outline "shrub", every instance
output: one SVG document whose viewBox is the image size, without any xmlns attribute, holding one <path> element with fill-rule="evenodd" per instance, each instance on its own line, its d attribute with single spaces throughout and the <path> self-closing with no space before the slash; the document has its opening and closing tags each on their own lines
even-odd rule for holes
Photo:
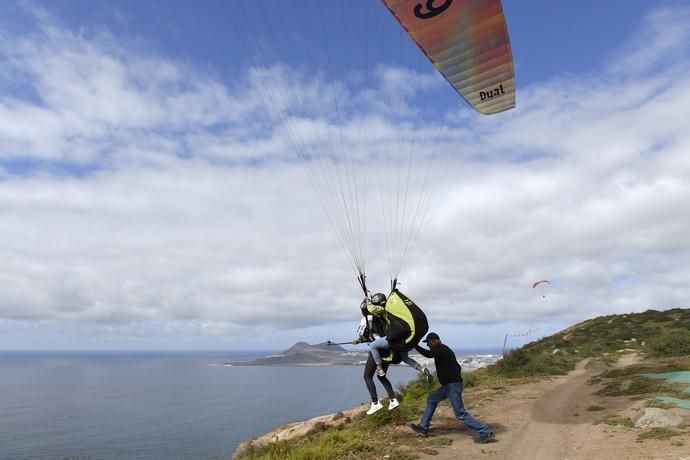
<svg viewBox="0 0 690 460">
<path fill-rule="evenodd" d="M 634 423 L 629 417 L 625 417 L 625 418 L 613 415 L 612 415 L 596 421 L 592 423 L 594 425 L 605 424 L 611 426 L 622 426 L 628 428 L 634 427 Z"/>
<path fill-rule="evenodd" d="M 670 439 L 671 437 L 680 435 L 682 433 L 666 428 L 661 427 L 657 427 L 642 433 L 638 435 L 637 439 L 638 443 L 647 439 L 656 439 L 663 440 Z"/>
<path fill-rule="evenodd" d="M 678 329 L 674 329 L 657 337 L 650 340 L 649 347 L 651 354 L 658 357 L 675 356 L 683 356 L 690 355 L 690 331 Z"/>
<path fill-rule="evenodd" d="M 563 374 L 572 369 L 577 358 L 570 356 L 566 357 L 562 353 L 554 354 L 547 351 L 540 353 L 522 348 L 512 351 L 506 355 L 491 368 L 491 372 L 497 374 L 507 376 L 521 376 L 554 375 Z"/>
</svg>

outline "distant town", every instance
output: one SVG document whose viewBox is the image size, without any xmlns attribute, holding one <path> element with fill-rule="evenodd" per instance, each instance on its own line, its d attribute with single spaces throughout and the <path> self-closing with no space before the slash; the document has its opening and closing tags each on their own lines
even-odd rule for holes
<svg viewBox="0 0 690 460">
<path fill-rule="evenodd" d="M 286 350 L 277 354 L 246 361 L 223 362 L 224 365 L 235 366 L 263 366 L 286 365 L 303 365 L 307 366 L 320 365 L 365 365 L 368 355 L 368 351 L 349 351 L 338 345 L 331 345 L 327 343 L 311 344 L 304 342 L 299 342 Z M 465 371 L 469 371 L 493 364 L 501 357 L 497 354 L 472 354 L 474 355 L 459 356 L 458 361 Z M 430 368 L 434 368 L 434 360 L 424 357 L 414 351 L 409 354 L 421 364 Z"/>
</svg>

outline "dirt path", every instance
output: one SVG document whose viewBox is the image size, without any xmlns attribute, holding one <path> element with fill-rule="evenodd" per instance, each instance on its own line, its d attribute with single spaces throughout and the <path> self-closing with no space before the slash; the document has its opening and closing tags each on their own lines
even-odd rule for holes
<svg viewBox="0 0 690 460">
<path fill-rule="evenodd" d="M 588 379 L 592 376 L 592 372 L 586 370 L 586 362 L 582 362 L 567 378 L 557 384 L 543 395 L 540 399 L 536 400 L 531 410 L 531 419 L 522 428 L 508 438 L 511 445 L 510 454 L 510 459 L 551 460 L 561 458 L 567 458 L 570 440 L 570 425 L 575 422 L 574 418 L 579 416 L 578 410 L 583 394 L 583 390 L 590 390 L 586 387 Z"/>
<path fill-rule="evenodd" d="M 455 420 L 449 406 L 441 406 L 433 421 L 429 444 L 416 453 L 423 459 L 445 460 L 464 458 L 495 460 L 536 460 L 647 459 L 690 460 L 690 441 L 677 446 L 666 441 L 650 440 L 642 443 L 636 442 L 637 432 L 628 428 L 592 423 L 608 415 L 635 416 L 644 402 L 623 398 L 602 397 L 595 394 L 601 385 L 591 385 L 590 378 L 600 373 L 602 368 L 590 368 L 584 360 L 576 369 L 567 375 L 536 383 L 510 387 L 503 392 L 489 396 L 470 392 L 464 397 L 469 413 L 491 425 L 499 442 L 483 445 L 474 444 L 474 434 Z M 640 361 L 636 355 L 626 355 L 620 359 L 616 367 L 624 367 Z"/>
</svg>

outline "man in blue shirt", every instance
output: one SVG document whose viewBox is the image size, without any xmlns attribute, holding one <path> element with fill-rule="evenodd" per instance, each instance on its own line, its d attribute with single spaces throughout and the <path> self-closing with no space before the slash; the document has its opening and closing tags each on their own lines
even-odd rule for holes
<svg viewBox="0 0 690 460">
<path fill-rule="evenodd" d="M 423 342 L 429 345 L 429 351 L 417 345 L 415 348 L 419 353 L 428 358 L 434 358 L 438 379 L 441 384 L 440 388 L 429 395 L 427 399 L 427 405 L 419 424 L 410 424 L 411 428 L 421 436 L 426 437 L 432 417 L 439 403 L 447 398 L 453 408 L 456 418 L 470 428 L 480 434 L 476 442 L 484 444 L 495 440 L 494 433 L 487 425 L 471 416 L 465 409 L 462 398 L 463 385 L 461 374 L 461 368 L 454 353 L 449 347 L 442 343 L 438 334 L 431 331 Z"/>
</svg>

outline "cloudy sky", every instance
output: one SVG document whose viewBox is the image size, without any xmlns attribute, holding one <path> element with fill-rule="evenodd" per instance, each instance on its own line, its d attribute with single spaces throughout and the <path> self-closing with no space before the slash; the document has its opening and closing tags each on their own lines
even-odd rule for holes
<svg viewBox="0 0 690 460">
<path fill-rule="evenodd" d="M 432 328 L 456 348 L 501 347 L 504 335 L 538 328 L 533 336 L 546 335 L 591 316 L 686 306 L 690 291 L 690 13 L 686 2 L 580 2 L 569 6 L 504 0 L 515 60 L 519 106 L 507 113 L 485 118 L 468 108 L 403 38 L 386 11 L 375 1 L 355 12 L 367 21 L 347 24 L 332 3 L 316 12 L 322 21 L 267 0 L 240 12 L 240 2 L 72 2 L 2 2 L 0 16 L 0 349 L 280 349 L 298 341 L 349 340 L 354 334 L 361 294 L 350 260 L 328 216 L 342 214 L 313 186 L 328 166 L 313 166 L 317 152 L 328 151 L 327 162 L 344 150 L 361 173 L 341 172 L 363 190 L 356 214 L 363 221 L 368 285 L 374 291 L 388 289 L 386 215 L 377 194 L 401 174 L 380 174 L 394 153 L 402 151 L 412 170 L 421 170 L 437 147 L 443 176 L 424 227 L 406 253 L 400 288 L 425 308 Z M 553 283 L 537 293 L 530 283 L 544 277 Z M 412 181 L 411 195 L 425 184 Z M 296 41 L 312 43 L 296 52 Z M 372 161 L 377 148 L 385 162 Z M 306 169 L 297 157 L 308 155 Z"/>
</svg>

